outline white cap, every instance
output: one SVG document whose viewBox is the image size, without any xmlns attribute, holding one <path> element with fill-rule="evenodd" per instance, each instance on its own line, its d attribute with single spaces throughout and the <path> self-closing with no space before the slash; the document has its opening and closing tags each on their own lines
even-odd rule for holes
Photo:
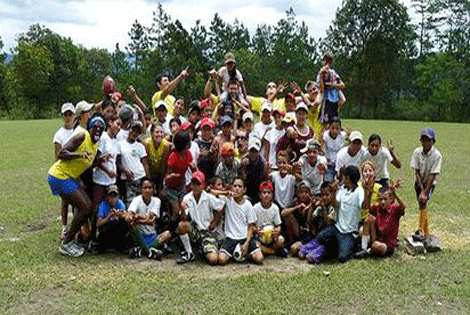
<svg viewBox="0 0 470 315">
<path fill-rule="evenodd" d="M 270 103 L 266 102 L 265 101 L 261 107 L 261 112 L 265 111 L 263 110 L 267 110 L 271 112 L 272 112 L 272 107 Z"/>
<path fill-rule="evenodd" d="M 248 119 L 251 119 L 252 122 L 254 119 L 252 112 L 248 111 L 246 112 L 245 112 L 242 118 L 243 123 L 244 122 Z"/>
<path fill-rule="evenodd" d="M 94 107 L 94 104 L 91 104 L 83 100 L 79 102 L 78 102 L 76 106 L 75 107 L 75 113 L 78 117 L 81 113 L 89 111 Z"/>
<path fill-rule="evenodd" d="M 353 142 L 355 140 L 361 140 L 359 141 L 363 142 L 362 134 L 358 131 L 354 131 L 350 133 L 349 138 L 350 142 Z"/>
<path fill-rule="evenodd" d="M 308 108 L 306 104 L 303 102 L 299 102 L 297 105 L 295 112 L 296 110 L 296 112 L 301 109 L 303 109 L 308 112 Z"/>
<path fill-rule="evenodd" d="M 261 143 L 260 139 L 255 136 L 251 136 L 253 137 L 250 137 L 248 146 L 248 150 L 255 149 L 256 151 L 260 151 L 261 147 Z"/>
<path fill-rule="evenodd" d="M 68 111 L 71 111 L 74 115 L 75 113 L 75 108 L 72 103 L 65 103 L 62 105 L 61 112 L 63 114 Z"/>
<path fill-rule="evenodd" d="M 161 101 L 157 101 L 154 106 L 155 109 L 157 109 L 161 107 L 162 106 L 164 106 L 165 109 L 168 110 L 168 106 L 164 101 L 160 100 Z"/>
</svg>

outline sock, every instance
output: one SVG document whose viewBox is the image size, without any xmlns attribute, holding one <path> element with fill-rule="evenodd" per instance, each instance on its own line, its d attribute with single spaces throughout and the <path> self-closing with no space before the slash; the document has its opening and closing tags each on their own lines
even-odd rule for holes
<svg viewBox="0 0 470 315">
<path fill-rule="evenodd" d="M 363 235 L 365 236 L 362 236 L 361 244 L 362 246 L 360 247 L 364 250 L 366 250 L 367 249 L 370 238 L 371 237 L 367 235 Z"/>
<path fill-rule="evenodd" d="M 189 253 L 192 253 L 192 249 L 189 236 L 188 234 L 184 234 L 179 236 L 183 244 L 184 249 Z"/>
</svg>

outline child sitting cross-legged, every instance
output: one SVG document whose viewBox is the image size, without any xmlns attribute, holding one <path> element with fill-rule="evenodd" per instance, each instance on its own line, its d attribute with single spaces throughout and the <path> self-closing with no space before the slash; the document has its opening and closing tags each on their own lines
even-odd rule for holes
<svg viewBox="0 0 470 315">
<path fill-rule="evenodd" d="M 273 186 L 271 182 L 267 181 L 261 183 L 260 188 L 260 202 L 254 205 L 253 209 L 256 216 L 256 229 L 257 238 L 260 241 L 263 254 L 277 254 L 282 257 L 287 257 L 288 252 L 284 247 L 284 237 L 280 235 L 281 231 L 281 221 L 279 209 L 277 205 L 273 203 Z"/>
<path fill-rule="evenodd" d="M 392 181 L 387 189 L 381 189 L 379 197 L 379 204 L 371 206 L 370 199 L 370 193 L 366 193 L 365 200 L 365 208 L 369 209 L 371 215 L 365 221 L 363 237 L 365 237 L 369 240 L 370 247 L 357 253 L 355 257 L 361 257 L 369 255 L 376 256 L 389 256 L 393 254 L 397 246 L 399 223 L 400 218 L 404 215 L 405 205 L 396 192 L 399 185 L 398 181 Z"/>
<path fill-rule="evenodd" d="M 223 208 L 225 203 L 223 199 L 220 199 L 211 194 L 204 191 L 205 183 L 205 176 L 201 171 L 197 171 L 192 174 L 191 185 L 191 192 L 185 195 L 182 202 L 182 210 L 180 214 L 181 221 L 179 222 L 178 231 L 185 250 L 177 261 L 180 264 L 192 261 L 195 257 L 193 253 L 192 244 L 201 249 L 203 256 L 210 265 L 214 265 L 218 263 L 218 243 L 221 239 L 216 230 L 219 220 L 223 213 Z"/>
<path fill-rule="evenodd" d="M 335 197 L 335 185 L 329 182 L 323 182 L 323 183 L 320 189 L 320 198 L 314 211 L 311 207 L 308 216 L 308 221 L 312 235 L 318 235 L 321 231 L 335 223 L 336 217 L 336 211 L 333 206 L 333 201 Z M 309 243 L 302 245 L 298 255 L 300 259 L 307 259 L 308 262 L 313 263 L 320 263 L 325 252 L 325 248 L 319 244 L 316 238 L 313 238 Z"/>
<path fill-rule="evenodd" d="M 131 235 L 133 239 L 135 247 L 131 251 L 131 258 L 141 257 L 142 251 L 148 258 L 153 259 L 160 260 L 162 255 L 161 247 L 171 238 L 171 234 L 169 231 L 165 231 L 159 234 L 157 233 L 156 222 L 161 216 L 160 212 L 161 202 L 158 197 L 154 197 L 155 189 L 154 183 L 148 178 L 144 178 L 141 183 L 142 194 L 134 198 L 131 203 L 128 210 L 130 215 Z"/>
</svg>

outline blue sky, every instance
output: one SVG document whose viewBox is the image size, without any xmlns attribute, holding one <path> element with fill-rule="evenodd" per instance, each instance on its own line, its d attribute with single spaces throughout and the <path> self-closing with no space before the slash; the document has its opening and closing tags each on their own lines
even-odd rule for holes
<svg viewBox="0 0 470 315">
<path fill-rule="evenodd" d="M 237 19 L 252 31 L 260 24 L 275 25 L 279 19 L 284 17 L 287 10 L 292 6 L 297 16 L 298 20 L 305 21 L 309 29 L 310 35 L 316 38 L 323 37 L 342 1 L 338 0 L 323 1 L 319 0 L 293 0 L 289 1 L 281 0 L 238 0 L 234 1 L 218 0 L 207 1 L 199 0 L 168 0 L 164 1 L 138 0 L 47 0 L 36 1 L 29 0 L 24 1 L 0 0 L 0 35 L 4 44 L 4 51 L 8 51 L 16 45 L 16 38 L 19 33 L 26 32 L 31 24 L 38 23 L 47 27 L 62 36 L 72 38 L 75 44 L 81 44 L 88 48 L 95 47 L 104 48 L 113 51 L 118 41 L 121 48 L 125 47 L 129 40 L 128 32 L 136 18 L 143 25 L 150 26 L 152 19 L 152 12 L 156 10 L 158 2 L 162 2 L 164 10 L 175 20 L 179 19 L 187 30 L 194 25 L 196 20 L 200 19 L 202 24 L 208 26 L 217 11 L 224 21 L 232 23 Z M 411 0 L 400 0 L 407 4 Z"/>
</svg>

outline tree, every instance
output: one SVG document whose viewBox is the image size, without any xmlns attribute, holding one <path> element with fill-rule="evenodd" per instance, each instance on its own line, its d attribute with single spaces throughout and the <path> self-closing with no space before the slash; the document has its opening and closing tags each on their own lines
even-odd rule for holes
<svg viewBox="0 0 470 315">
<path fill-rule="evenodd" d="M 323 43 L 325 47 L 333 51 L 338 59 L 344 82 L 346 83 L 348 95 L 348 103 L 359 106 L 354 116 L 363 117 L 390 117 L 394 112 L 392 107 L 397 99 L 401 89 L 410 83 L 411 78 L 405 76 L 406 60 L 415 56 L 414 33 L 405 7 L 396 0 L 346 0 L 336 14 L 335 18 L 327 32 L 327 36 Z M 350 110 L 351 106 L 346 106 Z"/>
<path fill-rule="evenodd" d="M 433 51 L 437 43 L 441 27 L 443 23 L 444 17 L 441 13 L 441 6 L 438 0 L 412 0 L 412 5 L 419 18 L 417 25 L 418 37 L 419 57 L 421 58 Z"/>
</svg>

